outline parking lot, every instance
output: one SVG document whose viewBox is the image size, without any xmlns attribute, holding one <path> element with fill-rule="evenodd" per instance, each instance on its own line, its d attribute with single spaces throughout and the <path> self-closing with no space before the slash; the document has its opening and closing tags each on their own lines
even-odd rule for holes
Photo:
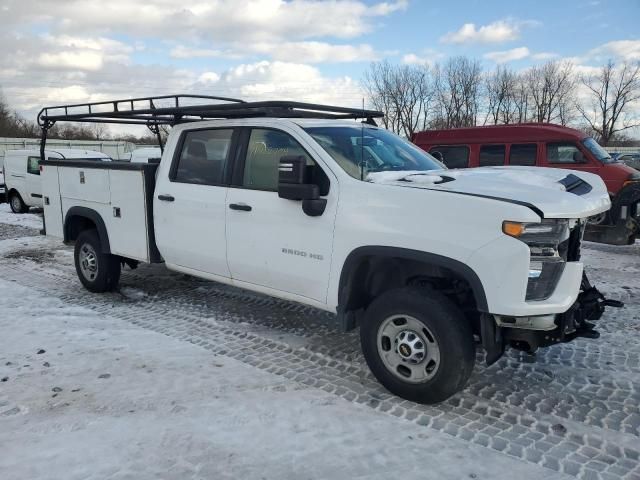
<svg viewBox="0 0 640 480">
<path fill-rule="evenodd" d="M 490 478 L 502 475 L 527 478 L 640 478 L 640 311 L 638 298 L 640 246 L 614 247 L 587 243 L 582 254 L 592 280 L 607 296 L 627 302 L 624 310 L 609 310 L 600 322 L 601 339 L 584 340 L 539 351 L 535 357 L 512 351 L 488 369 L 479 350 L 474 374 L 464 392 L 437 406 L 422 406 L 390 395 L 374 380 L 361 357 L 357 332 L 344 335 L 335 331 L 330 314 L 168 271 L 159 265 L 124 270 L 119 293 L 95 295 L 82 289 L 76 277 L 71 249 L 38 234 L 38 216 L 11 216 L 3 204 L 0 218 L 1 311 L 0 370 L 0 431 L 0 470 L 14 472 L 20 478 L 94 478 L 147 478 L 151 464 L 177 478 L 282 478 L 285 471 L 300 478 L 419 478 Z M 88 474 L 83 448 L 95 467 Z M 68 442 L 64 450 L 56 446 L 60 438 Z"/>
</svg>

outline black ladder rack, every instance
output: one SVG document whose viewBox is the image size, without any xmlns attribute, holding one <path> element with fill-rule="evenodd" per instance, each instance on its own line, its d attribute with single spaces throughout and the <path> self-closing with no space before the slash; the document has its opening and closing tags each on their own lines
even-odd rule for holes
<svg viewBox="0 0 640 480">
<path fill-rule="evenodd" d="M 46 107 L 38 113 L 38 124 L 44 128 L 58 121 L 91 122 L 99 123 L 175 125 L 182 122 L 217 119 L 264 117 L 293 118 L 346 119 L 355 119 L 372 120 L 383 116 L 382 112 L 370 110 L 288 101 L 272 101 L 246 102 L 242 100 L 224 97 L 192 95 L 174 95 L 170 96 L 149 97 Z M 196 104 L 185 104 L 186 100 L 199 102 Z"/>
<path fill-rule="evenodd" d="M 37 119 L 42 130 L 41 155 L 43 159 L 48 130 L 58 121 L 73 122 L 142 125 L 146 126 L 157 136 L 161 148 L 163 147 L 160 136 L 160 126 L 213 119 L 251 118 L 260 117 L 292 118 L 341 119 L 363 120 L 374 125 L 374 119 L 384 117 L 383 113 L 378 111 L 290 101 L 270 101 L 250 102 L 226 97 L 182 94 L 164 96 L 148 97 L 45 107 L 39 113 Z"/>
</svg>

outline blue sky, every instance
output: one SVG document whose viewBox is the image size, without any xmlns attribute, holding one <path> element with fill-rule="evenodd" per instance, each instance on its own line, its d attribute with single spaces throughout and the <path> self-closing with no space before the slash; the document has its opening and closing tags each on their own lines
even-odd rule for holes
<svg viewBox="0 0 640 480">
<path fill-rule="evenodd" d="M 387 59 L 394 63 L 431 64 L 455 55 L 464 55 L 481 60 L 488 71 L 500 63 L 518 70 L 550 60 L 570 60 L 579 72 L 587 72 L 611 58 L 617 61 L 640 61 L 640 0 L 477 1 L 359 0 L 180 0 L 149 0 L 141 3 L 128 0 L 0 0 L 0 63 L 0 89 L 11 105 L 28 116 L 45 104 L 184 92 L 231 95 L 250 99 L 281 98 L 359 105 L 363 95 L 360 80 L 371 61 Z"/>
</svg>

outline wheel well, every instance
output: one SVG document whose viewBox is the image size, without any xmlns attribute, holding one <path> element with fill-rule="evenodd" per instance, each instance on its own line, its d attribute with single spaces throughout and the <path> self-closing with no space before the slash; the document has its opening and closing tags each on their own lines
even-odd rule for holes
<svg viewBox="0 0 640 480">
<path fill-rule="evenodd" d="M 96 224 L 89 218 L 77 215 L 73 215 L 68 218 L 65 224 L 65 241 L 72 242 L 76 240 L 82 231 L 96 229 Z"/>
<path fill-rule="evenodd" d="M 467 317 L 473 319 L 474 329 L 481 311 L 486 311 L 486 298 L 480 281 L 474 272 L 467 266 L 454 260 L 426 253 L 397 249 L 396 254 L 380 255 L 375 253 L 350 256 L 347 260 L 340 279 L 339 301 L 338 312 L 342 314 L 364 310 L 376 298 L 387 291 L 408 286 L 417 286 L 438 291 L 448 297 L 464 312 Z"/>
<path fill-rule="evenodd" d="M 81 232 L 90 229 L 96 229 L 101 244 L 102 253 L 111 254 L 108 234 L 103 220 L 99 213 L 94 210 L 84 207 L 72 207 L 67 213 L 65 217 L 64 228 L 64 242 L 74 242 L 78 237 Z"/>
</svg>

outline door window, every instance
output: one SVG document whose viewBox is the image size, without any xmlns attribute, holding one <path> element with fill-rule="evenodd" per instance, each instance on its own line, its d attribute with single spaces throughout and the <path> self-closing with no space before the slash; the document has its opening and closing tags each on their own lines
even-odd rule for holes
<svg viewBox="0 0 640 480">
<path fill-rule="evenodd" d="M 547 161 L 551 164 L 569 164 L 584 163 L 584 158 L 581 152 L 575 144 L 566 142 L 562 143 L 558 142 L 559 143 L 547 143 Z"/>
<path fill-rule="evenodd" d="M 467 168 L 469 165 L 469 148 L 466 146 L 436 146 L 430 149 L 429 153 L 437 159 L 441 160 L 448 168 Z M 439 153 L 441 158 L 438 157 L 437 153 Z"/>
<path fill-rule="evenodd" d="M 35 175 L 40 175 L 40 170 L 39 165 L 40 157 L 32 156 L 27 158 L 27 173 Z"/>
<path fill-rule="evenodd" d="M 509 165 L 525 166 L 535 166 L 537 157 L 537 144 L 512 144 L 510 148 Z"/>
<path fill-rule="evenodd" d="M 233 133 L 233 129 L 213 129 L 206 130 L 189 131 L 185 133 L 179 157 L 172 173 L 171 180 L 176 182 L 183 183 L 211 185 L 220 185 L 225 183 L 224 176 L 228 161 Z"/>
<path fill-rule="evenodd" d="M 284 156 L 304 156 L 307 160 L 307 165 L 315 165 L 307 153 L 299 143 L 288 134 L 282 131 L 267 129 L 253 129 L 250 135 L 244 168 L 243 181 L 243 186 L 250 189 L 270 191 L 277 191 L 278 185 L 278 169 L 280 158 Z"/>
<path fill-rule="evenodd" d="M 479 162 L 479 166 L 499 166 L 504 165 L 505 161 L 505 145 L 483 145 L 480 149 Z"/>
</svg>

